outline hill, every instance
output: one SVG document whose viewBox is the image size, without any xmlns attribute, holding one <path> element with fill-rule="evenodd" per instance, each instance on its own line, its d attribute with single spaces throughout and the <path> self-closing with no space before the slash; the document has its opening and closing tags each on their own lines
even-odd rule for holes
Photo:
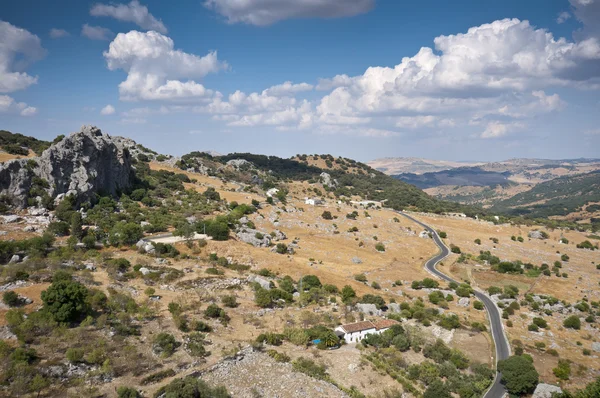
<svg viewBox="0 0 600 398">
<path fill-rule="evenodd" d="M 50 142 L 39 140 L 33 137 L 25 136 L 18 133 L 14 133 L 4 130 L 0 130 L 0 148 L 10 154 L 27 156 L 30 149 L 38 155 L 39 155 L 52 144 Z"/>
<path fill-rule="evenodd" d="M 565 216 L 584 209 L 596 210 L 598 206 L 586 207 L 587 204 L 600 202 L 600 171 L 578 175 L 561 177 L 538 184 L 530 190 L 516 195 L 511 198 L 501 201 L 490 209 L 495 212 L 538 218 L 556 216 Z"/>
<path fill-rule="evenodd" d="M 222 156 L 214 156 L 200 152 L 193 152 L 182 157 L 176 164 L 181 170 L 191 170 L 209 175 L 224 176 L 246 182 L 253 182 L 266 188 L 288 181 L 323 182 L 325 190 L 334 194 L 337 198 L 349 200 L 359 198 L 382 202 L 388 207 L 399 210 L 410 209 L 437 213 L 461 211 L 470 214 L 481 213 L 480 209 L 470 207 L 433 198 L 415 186 L 396 179 L 372 168 L 365 164 L 344 158 L 335 158 L 330 155 L 299 155 L 291 159 L 245 153 L 235 153 Z"/>
<path fill-rule="evenodd" d="M 460 167 L 466 167 L 479 165 L 483 162 L 461 162 L 441 160 L 437 160 L 409 157 L 388 157 L 373 160 L 366 163 L 370 166 L 370 167 L 390 175 L 409 173 L 420 174 L 440 171 L 452 169 Z"/>
</svg>

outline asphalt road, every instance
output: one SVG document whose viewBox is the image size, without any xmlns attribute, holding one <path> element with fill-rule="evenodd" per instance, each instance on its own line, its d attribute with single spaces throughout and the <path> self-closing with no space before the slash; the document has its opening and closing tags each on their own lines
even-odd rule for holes
<svg viewBox="0 0 600 398">
<path fill-rule="evenodd" d="M 501 315 L 497 307 L 488 296 L 475 290 L 474 296 L 483 303 L 487 311 L 490 322 L 492 335 L 496 349 L 496 360 L 502 360 L 510 357 L 510 347 L 503 331 L 502 324 Z M 432 234 L 434 242 L 440 249 L 440 253 L 427 261 L 425 267 L 429 272 L 446 281 L 459 283 L 441 272 L 435 266 L 450 253 L 449 249 L 442 241 L 435 230 L 418 220 L 402 212 L 398 213 L 415 222 Z M 502 398 L 506 392 L 504 386 L 500 383 L 501 377 L 500 373 L 497 373 L 491 388 L 484 394 L 484 398 Z"/>
</svg>

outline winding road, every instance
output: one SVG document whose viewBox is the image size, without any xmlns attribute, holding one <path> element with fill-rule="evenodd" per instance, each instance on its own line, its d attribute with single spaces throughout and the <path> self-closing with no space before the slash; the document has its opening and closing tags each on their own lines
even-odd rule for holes
<svg viewBox="0 0 600 398">
<path fill-rule="evenodd" d="M 485 294 L 478 291 L 474 292 L 475 297 L 483 303 L 486 309 L 490 322 L 492 338 L 493 338 L 496 350 L 496 361 L 507 359 L 510 355 L 510 347 L 503 330 L 501 316 L 498 308 L 492 300 Z M 448 282 L 452 282 L 459 283 L 441 272 L 435 266 L 448 255 L 450 251 L 440 238 L 435 230 L 422 222 L 402 212 L 398 213 L 418 224 L 430 232 L 436 245 L 440 248 L 440 253 L 428 260 L 425 264 L 426 270 L 432 274 Z M 501 375 L 498 371 L 492 385 L 482 398 L 502 398 L 506 392 L 505 387 L 500 383 Z"/>
</svg>

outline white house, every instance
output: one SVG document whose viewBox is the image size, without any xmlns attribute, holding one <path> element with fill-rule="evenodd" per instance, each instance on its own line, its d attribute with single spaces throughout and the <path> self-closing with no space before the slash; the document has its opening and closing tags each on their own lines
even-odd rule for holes
<svg viewBox="0 0 600 398">
<path fill-rule="evenodd" d="M 324 204 L 323 203 L 323 201 L 317 198 L 305 198 L 305 204 L 315 206 Z"/>
<path fill-rule="evenodd" d="M 279 191 L 279 189 L 275 188 L 271 188 L 266 192 L 266 196 L 268 197 L 272 197 L 276 195 Z"/>
<path fill-rule="evenodd" d="M 335 330 L 336 334 L 345 340 L 347 344 L 360 342 L 366 335 L 374 333 L 379 334 L 390 328 L 392 326 L 399 323 L 397 321 L 388 319 L 382 319 L 374 322 L 368 321 L 359 322 L 338 326 Z"/>
</svg>

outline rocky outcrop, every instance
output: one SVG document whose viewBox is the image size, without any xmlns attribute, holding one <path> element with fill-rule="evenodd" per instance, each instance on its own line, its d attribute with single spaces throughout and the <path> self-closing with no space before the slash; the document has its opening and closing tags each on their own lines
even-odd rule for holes
<svg viewBox="0 0 600 398">
<path fill-rule="evenodd" d="M 43 190 L 52 198 L 62 199 L 66 195 L 74 195 L 79 203 L 94 200 L 96 192 L 115 196 L 121 191 L 130 187 L 133 181 L 133 175 L 128 140 L 114 138 L 102 133 L 97 127 L 83 126 L 80 131 L 72 134 L 44 151 L 40 157 L 28 159 L 19 159 L 0 164 L 0 195 L 7 195 L 16 207 L 27 207 L 31 189 L 35 187 L 38 194 Z"/>
<path fill-rule="evenodd" d="M 538 384 L 532 396 L 532 398 L 550 398 L 552 397 L 554 393 L 561 393 L 563 392 L 561 388 L 557 386 L 552 385 L 543 383 L 539 383 L 541 384 Z"/>
<path fill-rule="evenodd" d="M 332 178 L 330 174 L 323 171 L 320 175 L 320 180 L 323 185 L 329 188 L 334 189 L 336 188 L 338 184 L 336 180 Z"/>
</svg>

